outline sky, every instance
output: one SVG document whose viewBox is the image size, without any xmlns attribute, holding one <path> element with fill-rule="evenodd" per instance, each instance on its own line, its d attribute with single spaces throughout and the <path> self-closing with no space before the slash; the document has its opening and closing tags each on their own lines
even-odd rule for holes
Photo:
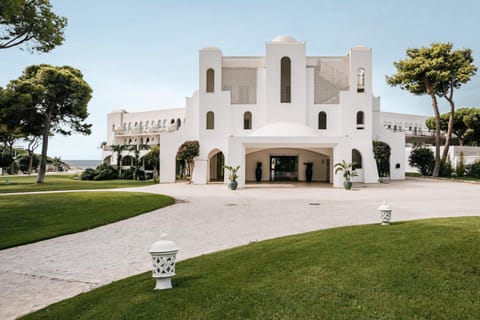
<svg viewBox="0 0 480 320">
<path fill-rule="evenodd" d="M 210 46 L 219 47 L 226 56 L 262 56 L 265 52 L 265 43 L 278 35 L 286 34 L 306 43 L 308 56 L 345 56 L 349 49 L 357 45 L 364 45 L 373 49 L 373 93 L 381 98 L 381 111 L 428 115 L 433 115 L 430 97 L 415 96 L 397 87 L 388 87 L 384 76 L 395 73 L 393 62 L 405 58 L 406 48 L 428 46 L 434 42 L 452 42 L 455 49 L 472 48 L 476 65 L 480 66 L 480 43 L 478 33 L 480 29 L 480 1 L 474 0 L 445 1 L 441 0 L 382 0 L 344 1 L 304 0 L 289 1 L 251 0 L 234 1 L 139 0 L 135 1 L 117 0 L 86 0 L 78 1 L 50 0 L 54 12 L 68 19 L 64 44 L 47 53 L 30 53 L 17 47 L 0 51 L 0 86 L 5 87 L 10 80 L 18 78 L 27 66 L 35 64 L 69 65 L 81 70 L 85 79 L 93 89 L 93 95 L 88 107 L 89 115 L 87 122 L 93 124 L 92 134 L 88 136 L 78 134 L 67 137 L 55 136 L 49 142 L 49 155 L 60 157 L 65 160 L 101 160 L 100 143 L 106 140 L 106 117 L 109 112 L 122 109 L 132 112 L 145 111 L 184 106 L 185 98 L 191 96 L 198 87 L 198 49 Z M 476 75 L 472 80 L 455 93 L 456 106 L 480 107 L 480 75 Z M 447 103 L 440 101 L 441 112 L 448 112 Z"/>
</svg>

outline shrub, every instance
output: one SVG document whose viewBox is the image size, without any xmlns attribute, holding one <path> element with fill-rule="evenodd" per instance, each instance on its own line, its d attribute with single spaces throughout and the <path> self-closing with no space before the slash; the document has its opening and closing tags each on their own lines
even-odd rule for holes
<svg viewBox="0 0 480 320">
<path fill-rule="evenodd" d="M 476 161 L 476 162 L 468 166 L 468 175 L 478 179 L 480 179 L 480 161 Z"/>
<path fill-rule="evenodd" d="M 96 170 L 97 174 L 95 175 L 94 180 L 112 180 L 117 178 L 118 176 L 117 170 L 115 169 L 110 165 L 105 163 L 104 163 L 98 166 L 97 166 Z"/>
<path fill-rule="evenodd" d="M 461 177 L 465 175 L 464 155 L 463 151 L 462 150 L 459 155 L 460 158 L 455 169 L 455 172 L 456 176 Z"/>
<path fill-rule="evenodd" d="M 120 176 L 121 179 L 133 180 L 134 174 L 134 170 L 135 170 L 132 166 L 130 169 L 126 170 L 122 170 L 122 172 Z"/>
<path fill-rule="evenodd" d="M 81 180 L 93 180 L 94 178 L 97 174 L 96 170 L 92 168 L 88 168 L 84 170 L 81 175 Z"/>
<path fill-rule="evenodd" d="M 391 150 L 390 146 L 386 143 L 382 141 L 373 141 L 373 151 L 377 166 L 377 169 L 379 177 L 388 177 L 390 174 L 390 160 Z"/>
<path fill-rule="evenodd" d="M 422 146 L 418 146 L 413 149 L 409 157 L 409 165 L 418 169 L 422 175 L 427 176 L 433 173 L 434 164 L 435 160 L 433 151 L 427 148 Z"/>
<path fill-rule="evenodd" d="M 451 177 L 453 172 L 453 170 L 450 159 L 448 157 L 446 161 L 441 161 L 440 165 L 439 176 L 442 177 Z"/>
</svg>

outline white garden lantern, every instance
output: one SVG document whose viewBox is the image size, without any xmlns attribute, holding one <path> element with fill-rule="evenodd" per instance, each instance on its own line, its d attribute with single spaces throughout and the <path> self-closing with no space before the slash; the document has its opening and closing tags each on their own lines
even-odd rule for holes
<svg viewBox="0 0 480 320">
<path fill-rule="evenodd" d="M 161 235 L 161 240 L 154 243 L 149 251 L 152 257 L 153 268 L 152 273 L 152 277 L 156 279 L 156 283 L 155 290 L 159 290 L 168 289 L 172 288 L 171 279 L 175 274 L 176 255 L 178 251 L 178 247 L 174 241 L 166 239 L 166 234 Z"/>
<path fill-rule="evenodd" d="M 391 214 L 392 210 L 389 204 L 385 201 L 383 203 L 378 209 L 381 216 L 381 225 L 390 225 L 391 219 Z"/>
</svg>

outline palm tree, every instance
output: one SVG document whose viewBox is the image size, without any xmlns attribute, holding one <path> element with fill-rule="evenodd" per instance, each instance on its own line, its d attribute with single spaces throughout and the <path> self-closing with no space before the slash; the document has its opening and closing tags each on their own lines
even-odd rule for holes
<svg viewBox="0 0 480 320">
<path fill-rule="evenodd" d="M 336 175 L 339 172 L 343 172 L 343 176 L 345 180 L 344 185 L 345 189 L 350 190 L 352 185 L 351 178 L 352 177 L 358 175 L 353 170 L 353 169 L 356 164 L 355 162 L 351 162 L 351 163 L 345 161 L 345 160 L 341 160 L 343 161 L 334 165 Z"/>
<path fill-rule="evenodd" d="M 118 145 L 113 145 L 111 146 L 113 151 L 117 153 L 117 167 L 119 179 L 121 176 L 122 171 L 121 168 L 121 163 L 122 157 L 121 153 L 128 148 L 126 147 L 128 146 L 124 145 L 116 144 Z"/>
</svg>

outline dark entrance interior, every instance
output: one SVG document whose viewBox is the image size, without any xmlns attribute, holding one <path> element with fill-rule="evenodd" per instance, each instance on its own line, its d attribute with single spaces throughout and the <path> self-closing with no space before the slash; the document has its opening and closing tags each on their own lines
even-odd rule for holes
<svg viewBox="0 0 480 320">
<path fill-rule="evenodd" d="M 298 156 L 270 156 L 270 181 L 298 181 Z"/>
</svg>

